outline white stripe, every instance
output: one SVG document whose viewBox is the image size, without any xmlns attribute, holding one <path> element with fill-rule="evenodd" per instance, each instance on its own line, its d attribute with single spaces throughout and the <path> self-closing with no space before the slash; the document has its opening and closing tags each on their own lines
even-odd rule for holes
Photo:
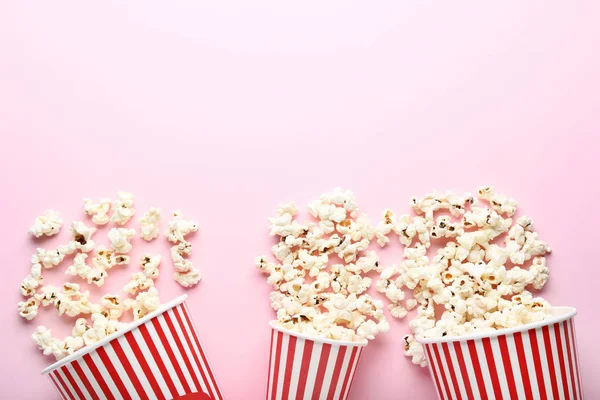
<svg viewBox="0 0 600 400">
<path fill-rule="evenodd" d="M 480 366 L 481 367 L 482 377 L 487 394 L 489 400 L 495 399 L 495 396 L 492 384 L 491 377 L 488 364 L 485 355 L 485 351 L 482 340 L 475 340 L 475 345 Z"/>
<path fill-rule="evenodd" d="M 287 334 L 283 334 L 282 345 L 280 351 L 280 361 L 279 366 L 278 379 L 275 396 L 275 399 L 281 399 L 283 396 L 282 392 L 283 390 L 285 370 L 286 366 L 286 362 L 290 336 Z"/>
<path fill-rule="evenodd" d="M 181 315 L 183 319 L 182 320 L 185 325 L 185 327 L 192 342 L 192 344 L 197 354 L 203 370 L 207 380 L 207 384 L 210 388 L 215 397 L 215 400 L 222 400 L 218 393 L 217 389 L 218 383 L 212 379 L 209 371 L 213 371 L 208 360 L 204 361 L 197 346 L 196 342 L 192 333 L 192 331 L 196 334 L 197 339 L 199 337 L 195 328 L 192 324 L 191 318 L 191 314 L 188 307 L 187 307 L 186 303 L 182 303 L 180 306 L 176 307 Z M 185 308 L 190 319 L 190 324 L 188 324 L 183 311 L 182 308 Z"/>
<path fill-rule="evenodd" d="M 453 399 L 459 398 L 458 397 L 456 393 L 455 394 L 454 386 L 452 382 L 452 377 L 451 377 L 449 365 L 447 363 L 443 349 L 442 344 L 434 344 L 438 349 L 439 354 L 440 352 L 440 357 L 445 374 L 448 383 L 448 387 L 451 393 L 448 394 L 448 398 Z"/>
<path fill-rule="evenodd" d="M 445 390 L 443 383 L 442 374 L 441 368 L 436 359 L 435 354 L 433 347 L 436 344 L 431 344 L 422 347 L 427 349 L 428 358 L 430 361 L 432 369 L 437 377 L 437 382 L 439 382 L 439 393 L 441 393 L 441 399 L 448 399 L 448 395 Z M 436 389 L 438 389 L 437 386 L 436 384 Z M 434 384 L 436 383 L 434 380 Z"/>
<path fill-rule="evenodd" d="M 53 383 L 56 382 L 55 385 L 59 391 L 61 395 L 61 396 L 64 400 L 68 400 L 71 398 L 67 395 L 66 390 L 58 379 L 57 376 L 58 370 L 55 370 L 53 373 L 54 379 Z"/>
<path fill-rule="evenodd" d="M 163 394 L 167 398 L 172 398 L 174 394 L 172 395 L 165 381 L 155 360 L 146 343 L 144 338 L 141 333 L 139 329 L 134 329 L 132 333 L 143 355 L 143 359 L 145 360 L 149 367 L 155 379 Z"/>
<path fill-rule="evenodd" d="M 322 384 L 320 396 L 320 400 L 325 400 L 327 397 L 332 378 L 334 368 L 339 350 L 339 345 L 331 345 L 331 350 L 329 354 L 327 365 Z"/>
<path fill-rule="evenodd" d="M 269 374 L 267 392 L 267 399 L 270 400 L 274 397 L 272 391 L 275 366 L 276 348 L 276 344 L 280 334 L 277 330 L 272 330 L 272 339 L 270 356 L 269 369 Z"/>
<path fill-rule="evenodd" d="M 307 377 L 304 398 L 303 400 L 311 400 L 314 391 L 314 387 L 316 376 L 318 369 L 323 343 L 314 343 Z"/>
<path fill-rule="evenodd" d="M 462 377 L 462 373 L 453 342 L 451 346 L 448 342 L 449 351 L 451 360 L 454 367 L 456 377 L 458 384 L 460 395 L 458 398 L 468 398 L 466 388 L 464 384 L 464 380 L 469 378 L 467 377 Z"/>
<path fill-rule="evenodd" d="M 573 364 L 576 368 L 574 377 L 577 387 L 580 400 L 583 399 L 583 395 L 581 385 L 581 373 L 580 366 L 578 362 L 577 363 L 579 354 L 577 347 L 577 343 L 575 335 L 575 331 L 574 320 L 572 317 L 569 324 L 569 329 L 572 346 L 571 347 L 573 352 L 572 359 Z M 578 377 L 577 371 L 580 373 Z"/>
<path fill-rule="evenodd" d="M 71 384 L 62 370 L 62 368 L 58 368 L 56 371 L 59 373 L 62 378 L 64 382 L 67 387 L 65 389 L 69 391 L 72 395 L 73 398 L 78 399 L 79 397 Z"/>
<path fill-rule="evenodd" d="M 469 350 L 468 346 L 468 342 L 460 342 L 462 352 L 468 376 L 463 378 L 465 380 L 470 382 L 471 389 L 474 397 L 476 399 L 480 398 L 479 390 L 477 382 L 472 359 Z"/>
<path fill-rule="evenodd" d="M 562 374 L 561 370 L 558 356 L 558 352 L 557 339 L 555 335 L 554 325 L 548 326 L 549 335 L 555 371 L 555 379 L 557 383 L 559 398 L 563 400 L 564 392 L 562 382 Z"/>
<path fill-rule="evenodd" d="M 569 356 L 566 345 L 567 343 L 567 339 L 564 333 L 564 329 L 566 326 L 567 321 L 563 321 L 565 322 L 559 323 L 559 330 L 561 338 L 563 352 L 563 356 L 565 367 L 565 372 L 568 390 L 569 396 L 569 400 L 575 397 L 574 389 L 571 385 L 570 376 L 570 368 L 568 360 Z"/>
<path fill-rule="evenodd" d="M 346 350 L 338 379 L 336 389 L 334 393 L 334 399 L 338 399 L 342 397 L 340 397 L 343 384 L 346 372 L 349 367 L 350 359 L 352 351 L 352 347 L 346 347 Z"/>
<path fill-rule="evenodd" d="M 537 373 L 535 365 L 535 360 L 533 359 L 532 346 L 529 336 L 529 331 L 522 333 L 524 353 L 526 359 L 526 363 L 530 380 L 531 389 L 535 400 L 539 400 L 541 397 L 539 388 L 537 382 Z M 539 349 L 539 343 L 538 346 Z"/>
<path fill-rule="evenodd" d="M 499 344 L 498 338 L 496 337 L 490 339 L 491 347 L 497 372 L 498 377 L 502 395 L 502 399 L 506 399 L 511 398 L 507 380 L 507 375 L 504 366 L 502 355 Z M 506 338 L 507 343 L 512 339 Z"/>
<path fill-rule="evenodd" d="M 542 365 L 548 365 L 547 357 L 545 349 L 545 343 L 542 328 L 536 329 L 536 334 L 540 356 L 540 360 L 542 363 Z M 549 368 L 542 368 L 544 382 L 543 383 L 546 390 L 546 393 L 549 399 L 553 399 L 553 395 L 551 385 L 549 385 L 554 377 L 551 378 L 549 374 Z"/>
<path fill-rule="evenodd" d="M 296 394 L 298 387 L 298 381 L 302 364 L 303 352 L 305 344 L 305 340 L 298 338 L 296 341 L 295 353 L 294 354 L 292 369 L 290 379 L 290 384 L 288 398 L 293 400 L 296 396 Z"/>
<path fill-rule="evenodd" d="M 148 378 L 141 367 L 139 363 L 138 358 L 134 353 L 124 335 L 117 339 L 122 349 L 125 356 L 130 363 L 133 370 L 140 382 L 145 392 L 146 398 L 151 399 L 158 399 L 152 388 Z"/>
<path fill-rule="evenodd" d="M 514 335 L 507 335 L 507 346 L 511 362 L 512 369 L 513 375 L 515 379 L 515 384 L 519 400 L 520 399 L 524 399 L 525 395 L 523 377 L 521 373 L 515 339 L 514 340 Z M 523 332 L 520 336 L 523 337 Z"/>
<path fill-rule="evenodd" d="M 348 377 L 348 380 L 346 389 L 341 398 L 342 400 L 347 399 L 347 398 L 349 394 L 350 388 L 356 369 L 358 365 L 358 361 L 363 349 L 363 347 L 359 347 L 356 354 L 355 359 L 351 367 L 350 373 Z"/>
<path fill-rule="evenodd" d="M 198 366 L 193 356 L 193 349 L 190 348 L 183 332 L 182 327 L 179 323 L 172 309 L 168 311 L 177 334 L 181 341 L 185 352 L 191 364 L 195 375 L 201 386 L 201 390 L 206 393 L 208 393 L 207 384 L 205 383 Z M 190 336 L 190 341 L 193 342 L 193 337 Z M 185 323 L 183 319 L 182 318 L 182 322 Z M 200 357 L 197 358 L 200 360 Z"/>
<path fill-rule="evenodd" d="M 175 339 L 164 317 L 164 315 L 160 315 L 156 317 L 160 324 L 167 339 L 168 345 L 170 345 L 172 351 L 185 378 L 192 393 L 197 391 L 196 387 L 189 370 L 188 369 L 182 354 L 180 352 Z M 171 321 L 173 322 L 174 317 L 170 316 Z M 180 342 L 184 337 L 179 336 Z"/>
<path fill-rule="evenodd" d="M 129 394 L 132 398 L 139 397 L 132 382 L 129 376 L 123 366 L 112 346 L 109 343 L 103 346 L 117 373 L 117 374 L 121 379 Z"/>
<path fill-rule="evenodd" d="M 101 398 L 106 397 L 106 396 L 89 368 L 83 358 L 81 358 L 73 362 L 78 362 L 78 363 L 84 374 L 87 377 L 90 384 L 94 390 L 95 393 Z"/>
<path fill-rule="evenodd" d="M 184 395 L 185 392 L 181 383 L 174 368 L 163 344 L 157 332 L 152 323 L 147 323 L 146 326 L 156 348 L 161 357 L 161 359 L 165 366 L 168 372 L 169 376 L 174 384 L 177 391 L 179 395 Z"/>
<path fill-rule="evenodd" d="M 89 353 L 97 368 L 107 385 L 110 390 L 110 393 L 117 399 L 123 399 L 119 391 L 112 378 L 108 372 L 102 360 L 99 356 L 96 351 L 92 351 L 94 352 Z"/>
<path fill-rule="evenodd" d="M 77 386 L 82 392 L 83 395 L 85 399 L 87 399 L 91 397 L 85 386 L 75 370 L 72 366 L 72 363 L 69 363 L 65 365 L 67 369 L 73 378 Z"/>
</svg>

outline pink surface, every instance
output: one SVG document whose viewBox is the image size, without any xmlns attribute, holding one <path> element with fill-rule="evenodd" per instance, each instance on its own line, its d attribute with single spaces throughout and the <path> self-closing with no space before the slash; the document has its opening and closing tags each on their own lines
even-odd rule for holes
<svg viewBox="0 0 600 400">
<path fill-rule="evenodd" d="M 39 322 L 66 334 L 66 324 L 48 310 L 30 324 L 20 319 L 15 310 L 20 280 L 25 276 L 36 244 L 24 234 L 36 216 L 49 206 L 60 210 L 67 221 L 82 218 L 81 198 L 111 196 L 120 188 L 134 192 L 139 214 L 156 204 L 167 213 L 177 208 L 200 221 L 201 231 L 192 238 L 195 248 L 192 258 L 205 274 L 200 287 L 189 291 L 189 305 L 225 396 L 229 399 L 261 399 L 265 393 L 272 312 L 268 303 L 269 288 L 253 265 L 253 257 L 269 250 L 266 219 L 280 202 L 293 200 L 302 205 L 337 184 L 355 191 L 362 209 L 375 220 L 385 206 L 407 212 L 409 196 L 434 189 L 472 190 L 487 182 L 519 199 L 523 211 L 533 217 L 542 238 L 552 244 L 551 279 L 543 295 L 554 304 L 578 307 L 577 328 L 586 398 L 600 398 L 600 381 L 593 379 L 597 358 L 597 309 L 588 297 L 597 291 L 596 234 L 599 221 L 593 205 L 598 197 L 598 154 L 600 119 L 600 31 L 598 2 L 457 3 L 393 2 L 357 6 L 345 1 L 287 4 L 259 1 L 252 7 L 216 2 L 211 6 L 194 2 L 104 1 L 101 6 L 71 2 L 3 2 L 0 6 L 0 176 L 2 191 L 3 299 L 0 310 L 2 371 L 1 398 L 58 399 L 51 384 L 38 372 L 51 361 L 39 354 L 29 336 Z M 402 336 L 407 330 L 407 321 L 392 321 L 392 330 L 366 348 L 350 396 L 354 399 L 436 398 L 426 369 L 415 368 L 402 354 Z M 171 280 L 165 240 L 148 245 L 137 239 L 134 256 L 157 245 L 166 258 L 158 286 L 165 300 L 185 292 Z M 113 272 L 105 288 L 117 292 L 135 267 Z M 401 249 L 398 244 L 382 253 L 385 262 L 399 261 Z M 46 274 L 48 283 L 62 281 L 61 269 Z M 42 245 L 53 246 L 66 240 L 67 230 Z"/>
</svg>

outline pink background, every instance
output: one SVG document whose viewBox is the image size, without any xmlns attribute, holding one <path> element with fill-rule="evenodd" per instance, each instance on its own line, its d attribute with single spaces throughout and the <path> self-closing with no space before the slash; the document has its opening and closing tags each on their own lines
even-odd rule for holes
<svg viewBox="0 0 600 400">
<path fill-rule="evenodd" d="M 337 185 L 354 190 L 362 208 L 375 222 L 384 206 L 407 213 L 409 197 L 437 189 L 473 190 L 487 182 L 518 199 L 554 252 L 549 261 L 552 277 L 543 295 L 555 305 L 575 305 L 586 397 L 600 399 L 600 382 L 593 377 L 598 358 L 596 307 L 591 303 L 598 288 L 597 242 L 598 156 L 600 120 L 600 31 L 598 2 L 382 2 L 360 6 L 347 1 L 282 3 L 255 0 L 252 7 L 231 3 L 125 1 L 83 2 L 3 2 L 0 6 L 0 165 L 3 272 L 0 283 L 4 298 L 0 302 L 2 398 L 37 399 L 59 398 L 39 371 L 51 361 L 39 354 L 29 336 L 40 322 L 64 335 L 68 326 L 49 309 L 29 324 L 18 317 L 15 308 L 20 280 L 28 273 L 29 259 L 36 245 L 25 233 L 35 217 L 49 206 L 60 210 L 67 221 L 83 218 L 81 198 L 111 196 L 120 188 L 134 192 L 139 214 L 156 204 L 167 213 L 178 207 L 201 223 L 201 232 L 193 237 L 193 261 L 203 270 L 204 280 L 190 295 L 189 305 L 225 396 L 229 399 L 256 399 L 264 397 L 269 349 L 269 288 L 253 265 L 253 256 L 268 252 L 270 245 L 266 221 L 280 201 L 295 200 L 300 206 Z M 392 330 L 371 343 L 361 361 L 351 399 L 434 399 L 434 391 L 426 370 L 413 366 L 402 354 L 401 336 L 407 332 L 407 320 L 392 322 Z M 133 256 L 158 245 L 166 258 L 158 287 L 165 300 L 185 292 L 172 281 L 165 240 L 149 245 L 138 240 Z M 119 291 L 133 267 L 112 272 L 105 289 Z M 384 262 L 400 261 L 400 244 L 383 251 Z M 62 282 L 65 265 L 46 274 L 48 283 Z M 67 240 L 67 230 L 41 246 L 54 246 Z M 104 228 L 96 238 L 106 243 Z"/>
</svg>

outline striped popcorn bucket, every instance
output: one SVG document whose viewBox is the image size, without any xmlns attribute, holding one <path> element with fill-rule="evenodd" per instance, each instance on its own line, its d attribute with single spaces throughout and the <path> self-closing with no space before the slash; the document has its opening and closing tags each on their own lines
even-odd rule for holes
<svg viewBox="0 0 600 400">
<path fill-rule="evenodd" d="M 222 400 L 223 398 L 196 332 L 188 308 L 184 302 L 188 295 L 183 295 L 141 319 L 133 322 L 126 328 L 107 337 L 95 344 L 84 348 L 46 368 L 41 374 L 47 375 L 64 400 L 89 399 L 203 399 Z"/>
<path fill-rule="evenodd" d="M 424 347 L 430 369 L 430 373 L 437 389 L 439 399 L 583 399 L 574 323 L 575 309 L 570 307 L 554 307 L 552 311 L 553 317 L 543 321 L 509 329 L 505 329 L 489 334 L 478 334 L 458 337 L 440 338 L 416 338 Z"/>
<path fill-rule="evenodd" d="M 342 400 L 347 399 L 362 352 L 368 342 L 348 342 L 308 336 L 282 328 L 275 321 L 271 321 L 270 325 L 272 329 L 271 342 L 270 363 L 267 387 L 267 400 L 280 400 L 284 399 L 309 400 L 325 399 L 330 400 Z"/>
</svg>

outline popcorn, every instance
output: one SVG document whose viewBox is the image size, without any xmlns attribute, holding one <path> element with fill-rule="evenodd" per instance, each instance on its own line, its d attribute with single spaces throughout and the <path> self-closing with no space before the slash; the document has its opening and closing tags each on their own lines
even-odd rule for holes
<svg viewBox="0 0 600 400">
<path fill-rule="evenodd" d="M 159 229 L 158 224 L 161 218 L 160 211 L 158 208 L 151 207 L 149 212 L 144 215 L 140 221 L 141 230 L 140 234 L 141 238 L 147 241 L 150 241 L 159 236 Z"/>
<path fill-rule="evenodd" d="M 128 253 L 132 248 L 130 241 L 136 233 L 135 229 L 119 228 L 113 228 L 109 231 L 108 236 L 112 247 L 116 253 Z"/>
<path fill-rule="evenodd" d="M 191 244 L 182 240 L 178 245 L 171 247 L 171 256 L 175 270 L 174 277 L 175 281 L 184 287 L 190 287 L 196 285 L 201 279 L 201 275 L 199 270 L 195 268 L 190 260 L 184 258 L 183 255 L 189 255 L 191 252 Z"/>
<path fill-rule="evenodd" d="M 66 274 L 79 276 L 90 284 L 94 284 L 99 287 L 103 285 L 107 274 L 105 270 L 98 270 L 91 267 L 86 263 L 86 259 L 88 258 L 88 254 L 84 253 L 80 253 L 75 256 L 72 266 L 67 267 Z"/>
<path fill-rule="evenodd" d="M 83 252 L 88 252 L 95 248 L 95 242 L 91 240 L 91 236 L 96 232 L 96 227 L 88 227 L 80 221 L 76 221 L 71 224 L 72 241 L 75 246 L 75 248 Z"/>
<path fill-rule="evenodd" d="M 28 320 L 31 320 L 37 316 L 40 303 L 35 297 L 31 297 L 28 301 L 24 302 L 18 302 L 17 306 L 20 316 Z"/>
<path fill-rule="evenodd" d="M 152 287 L 145 292 L 140 292 L 135 299 L 127 299 L 124 301 L 125 309 L 133 311 L 134 320 L 137 320 L 145 316 L 158 308 L 160 304 L 158 297 L 158 290 L 154 287 Z"/>
<path fill-rule="evenodd" d="M 111 218 L 111 222 L 114 222 L 119 225 L 123 225 L 127 223 L 131 217 L 135 214 L 135 209 L 133 208 L 134 198 L 133 194 L 127 192 L 119 191 L 117 194 L 117 200 L 113 201 L 112 207 L 113 209 L 113 213 Z"/>
<path fill-rule="evenodd" d="M 150 278 L 142 272 L 138 272 L 131 275 L 130 281 L 124 286 L 124 291 L 131 294 L 135 294 L 139 291 L 142 291 L 154 286 L 154 282 L 152 278 Z"/>
<path fill-rule="evenodd" d="M 198 230 L 198 223 L 194 221 L 190 220 L 184 220 L 181 212 L 177 210 L 173 213 L 173 217 L 168 226 L 168 230 L 165 234 L 169 241 L 176 243 L 180 242 L 185 241 L 185 237 L 189 234 Z"/>
<path fill-rule="evenodd" d="M 96 252 L 96 256 L 91 260 L 94 266 L 97 270 L 104 271 L 108 270 L 115 266 L 120 265 L 129 264 L 130 260 L 130 256 L 119 254 L 114 250 L 103 247 L 99 247 Z"/>
<path fill-rule="evenodd" d="M 493 186 L 483 186 L 478 189 L 478 193 L 481 198 L 488 201 L 493 209 L 497 212 L 501 214 L 508 214 L 506 215 L 511 216 L 516 212 L 516 208 L 518 204 L 516 201 L 503 195 L 496 193 Z"/>
<path fill-rule="evenodd" d="M 45 307 L 51 304 L 54 305 L 58 298 L 60 292 L 60 288 L 50 285 L 41 288 L 39 292 L 34 295 L 35 299 Z"/>
<path fill-rule="evenodd" d="M 65 314 L 68 316 L 73 317 L 83 314 L 91 314 L 97 307 L 89 301 L 89 291 L 80 291 L 80 285 L 68 282 L 63 285 L 62 290 L 56 294 L 57 298 L 54 303 L 56 309 L 57 309 L 59 316 Z"/>
<path fill-rule="evenodd" d="M 95 224 L 100 225 L 104 225 L 108 223 L 110 219 L 108 213 L 111 207 L 111 200 L 106 198 L 100 199 L 98 203 L 94 204 L 92 200 L 88 198 L 83 198 L 84 206 L 84 211 L 88 216 L 92 216 L 92 220 Z"/>
<path fill-rule="evenodd" d="M 101 310 L 100 314 L 101 314 L 106 318 L 110 320 L 116 320 L 120 318 L 125 310 L 125 306 L 118 295 L 105 294 L 102 298 L 100 302 Z"/>
<path fill-rule="evenodd" d="M 54 235 L 58 233 L 61 227 L 63 222 L 60 218 L 59 214 L 53 210 L 47 210 L 44 215 L 40 216 L 36 218 L 33 225 L 29 230 L 29 234 L 37 238 L 45 235 L 50 236 Z"/>
<path fill-rule="evenodd" d="M 162 256 L 158 255 L 145 254 L 141 259 L 141 265 L 144 274 L 148 277 L 152 279 L 156 279 L 159 275 L 159 270 L 158 268 L 161 262 Z"/>
</svg>

